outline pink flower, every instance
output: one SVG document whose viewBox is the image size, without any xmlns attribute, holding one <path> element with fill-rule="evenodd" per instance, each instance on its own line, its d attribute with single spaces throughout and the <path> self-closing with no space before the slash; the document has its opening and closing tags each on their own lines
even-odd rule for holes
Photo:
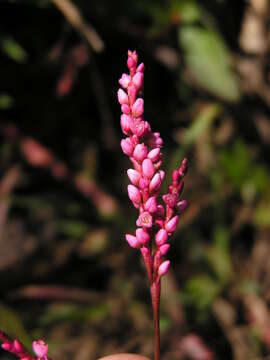
<svg viewBox="0 0 270 360">
<path fill-rule="evenodd" d="M 168 233 L 171 233 L 175 231 L 178 223 L 179 217 L 180 216 L 176 215 L 165 224 L 165 228 Z"/>
<path fill-rule="evenodd" d="M 181 200 L 181 201 L 177 203 L 177 208 L 180 213 L 184 212 L 184 211 L 188 206 L 189 204 L 187 200 Z"/>
<path fill-rule="evenodd" d="M 142 168 L 142 172 L 145 177 L 151 179 L 153 176 L 155 172 L 155 169 L 153 164 L 151 160 L 147 158 L 144 161 L 143 159 Z"/>
<path fill-rule="evenodd" d="M 136 237 L 136 236 L 130 234 L 126 234 L 126 240 L 130 246 L 130 247 L 135 248 L 139 248 L 140 246 L 140 244 L 137 238 Z"/>
<path fill-rule="evenodd" d="M 128 86 L 131 80 L 131 77 L 130 76 L 126 74 L 122 74 L 121 79 L 120 77 L 119 83 L 123 88 L 127 89 Z"/>
<path fill-rule="evenodd" d="M 156 235 L 155 240 L 157 245 L 160 246 L 166 243 L 167 239 L 168 239 L 168 235 L 166 230 L 164 229 L 160 229 Z"/>
<path fill-rule="evenodd" d="M 36 340 L 38 341 L 33 341 L 33 345 L 32 343 L 34 353 L 35 353 L 38 358 L 46 360 L 47 359 L 48 349 L 48 345 L 42 340 Z"/>
<path fill-rule="evenodd" d="M 120 122 L 123 133 L 127 135 L 129 133 L 130 129 L 131 118 L 127 115 L 126 114 L 122 114 L 121 117 L 121 122 Z"/>
<path fill-rule="evenodd" d="M 144 102 L 142 98 L 138 98 L 135 102 L 132 107 L 132 113 L 135 118 L 137 118 L 141 116 L 143 114 L 144 110 Z"/>
<path fill-rule="evenodd" d="M 150 197 L 147 201 L 146 200 L 144 207 L 146 208 L 144 209 L 148 211 L 152 214 L 157 212 L 157 200 L 155 196 Z"/>
<path fill-rule="evenodd" d="M 148 152 L 147 147 L 147 146 L 143 144 L 139 144 L 137 145 L 136 146 L 134 150 L 133 155 L 133 156 L 136 160 L 141 162 L 142 161 L 146 158 Z"/>
<path fill-rule="evenodd" d="M 159 160 L 160 158 L 160 152 L 161 154 L 160 148 L 156 148 L 154 149 L 149 152 L 147 157 L 153 162 L 155 162 Z"/>
<path fill-rule="evenodd" d="M 130 156 L 134 153 L 133 152 L 134 147 L 132 141 L 128 138 L 126 139 L 122 139 L 121 142 L 121 146 L 122 150 L 126 155 Z"/>
<path fill-rule="evenodd" d="M 168 260 L 166 261 L 165 261 L 159 266 L 158 270 L 158 274 L 160 277 L 165 275 L 168 271 L 170 266 L 170 261 Z"/>
<path fill-rule="evenodd" d="M 149 241 L 150 240 L 150 236 L 148 232 L 145 229 L 139 228 L 136 231 L 136 235 L 137 239 L 142 245 L 146 245 Z"/>
<path fill-rule="evenodd" d="M 143 83 L 143 78 L 144 76 L 142 72 L 137 72 L 134 76 L 132 80 L 135 85 L 138 91 L 140 89 Z"/>
<path fill-rule="evenodd" d="M 128 185 L 128 195 L 131 201 L 138 204 L 141 202 L 141 196 L 140 192 L 137 187 L 136 187 L 133 185 Z"/>
<path fill-rule="evenodd" d="M 160 250 L 161 255 L 164 255 L 162 256 L 166 255 L 170 248 L 170 244 L 166 243 L 164 244 L 159 247 L 159 252 Z"/>
<path fill-rule="evenodd" d="M 118 96 L 118 100 L 121 105 L 126 104 L 130 103 L 129 102 L 128 96 L 126 92 L 124 90 L 120 89 L 119 89 L 117 94 Z"/>
<path fill-rule="evenodd" d="M 127 104 L 123 104 L 121 107 L 122 114 L 123 113 L 127 115 L 130 114 L 130 108 Z"/>
<path fill-rule="evenodd" d="M 153 224 L 153 222 L 152 215 L 147 211 L 143 211 L 139 216 L 137 220 L 136 225 L 142 227 L 151 228 Z"/>
<path fill-rule="evenodd" d="M 149 188 L 150 193 L 153 193 L 159 190 L 162 182 L 161 177 L 159 173 L 156 173 L 153 177 L 150 183 Z"/>
<path fill-rule="evenodd" d="M 138 185 L 141 177 L 141 174 L 137 171 L 133 169 L 128 169 L 127 172 L 128 176 L 130 180 L 133 185 Z"/>
</svg>

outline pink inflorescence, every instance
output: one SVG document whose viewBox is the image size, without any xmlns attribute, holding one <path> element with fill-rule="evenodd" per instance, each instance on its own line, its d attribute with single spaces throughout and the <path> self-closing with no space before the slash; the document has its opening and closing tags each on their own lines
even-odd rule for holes
<svg viewBox="0 0 270 360">
<path fill-rule="evenodd" d="M 168 240 L 177 228 L 180 214 L 186 209 L 188 201 L 179 199 L 183 189 L 183 179 L 187 169 L 187 159 L 183 160 L 179 168 L 173 171 L 171 184 L 169 185 L 167 194 L 163 195 L 161 204 L 159 199 L 161 186 L 165 176 L 165 172 L 161 170 L 162 160 L 161 148 L 163 143 L 159 132 L 152 132 L 150 125 L 144 118 L 144 101 L 141 96 L 144 77 L 144 63 L 138 64 L 138 57 L 136 51 L 128 51 L 127 66 L 130 74 L 123 74 L 118 82 L 123 87 L 118 90 L 118 100 L 121 106 L 121 128 L 125 137 L 121 142 L 122 151 L 130 158 L 133 166 L 127 172 L 131 184 L 127 185 L 128 195 L 133 204 L 140 212 L 136 222 L 137 228 L 135 234 L 126 234 L 126 239 L 131 247 L 140 249 L 147 269 L 149 279 L 151 283 L 158 281 L 169 271 L 170 261 L 163 259 L 170 247 Z"/>
</svg>

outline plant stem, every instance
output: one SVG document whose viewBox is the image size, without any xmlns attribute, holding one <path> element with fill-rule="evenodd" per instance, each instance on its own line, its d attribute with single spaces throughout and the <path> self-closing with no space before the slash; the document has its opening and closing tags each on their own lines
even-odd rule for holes
<svg viewBox="0 0 270 360">
<path fill-rule="evenodd" d="M 160 299 L 160 295 L 161 287 L 159 279 L 158 281 L 152 283 L 151 287 L 151 291 L 152 307 L 153 311 L 154 331 L 154 340 L 155 344 L 154 349 L 155 347 L 155 352 L 154 358 L 155 360 L 159 360 L 160 358 L 160 321 L 159 317 Z"/>
</svg>

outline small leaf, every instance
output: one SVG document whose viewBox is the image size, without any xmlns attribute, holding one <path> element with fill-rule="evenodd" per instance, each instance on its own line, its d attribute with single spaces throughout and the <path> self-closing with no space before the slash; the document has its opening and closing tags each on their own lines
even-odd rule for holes
<svg viewBox="0 0 270 360">
<path fill-rule="evenodd" d="M 196 80 L 200 85 L 214 95 L 228 101 L 234 102 L 240 99 L 240 93 L 237 81 L 235 75 L 232 70 L 230 64 L 230 57 L 229 52 L 221 36 L 215 31 L 211 29 L 201 28 L 197 26 L 181 26 L 179 30 L 179 41 L 184 50 L 186 63 Z"/>
<path fill-rule="evenodd" d="M 26 62 L 28 56 L 26 52 L 23 48 L 17 41 L 10 37 L 4 37 L 6 38 L 2 38 L 0 42 L 0 47 L 5 54 L 15 61 L 19 63 L 23 63 Z"/>
</svg>

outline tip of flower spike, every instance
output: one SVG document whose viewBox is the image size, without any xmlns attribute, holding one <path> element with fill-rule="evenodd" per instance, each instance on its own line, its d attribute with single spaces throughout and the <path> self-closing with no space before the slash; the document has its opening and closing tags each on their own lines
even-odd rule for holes
<svg viewBox="0 0 270 360">
<path fill-rule="evenodd" d="M 178 170 L 179 175 L 180 177 L 184 177 L 184 176 L 186 173 L 188 169 L 188 162 L 187 158 L 184 158 Z"/>
<path fill-rule="evenodd" d="M 32 347 L 34 352 L 37 357 L 43 359 L 47 358 L 48 350 L 48 345 L 42 340 L 35 340 L 37 341 L 33 341 Z"/>
</svg>

